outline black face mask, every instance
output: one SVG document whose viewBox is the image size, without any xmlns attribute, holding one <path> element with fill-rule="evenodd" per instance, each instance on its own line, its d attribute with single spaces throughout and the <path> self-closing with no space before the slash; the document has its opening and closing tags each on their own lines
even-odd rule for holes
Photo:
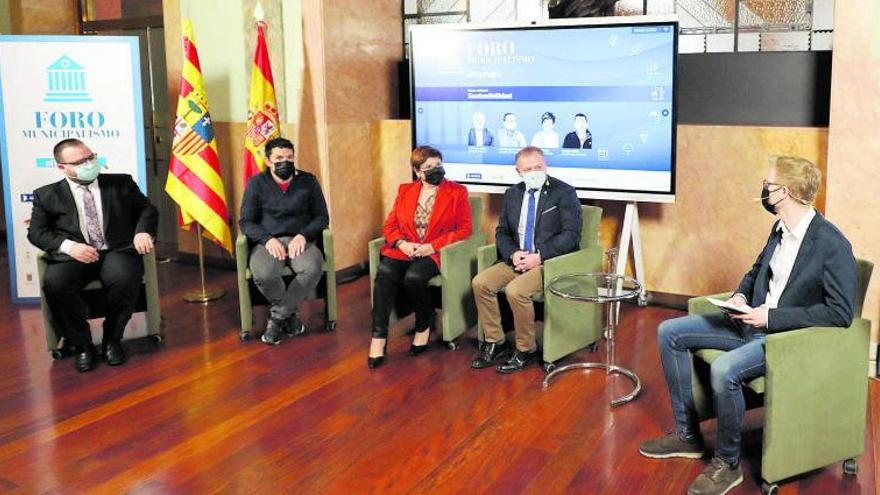
<svg viewBox="0 0 880 495">
<path fill-rule="evenodd" d="M 274 172 L 277 177 L 282 180 L 287 180 L 294 174 L 295 170 L 294 162 L 290 161 L 283 161 L 274 163 Z"/>
<path fill-rule="evenodd" d="M 437 167 L 424 172 L 424 178 L 425 182 L 431 185 L 436 186 L 441 183 L 445 176 L 445 171 L 443 167 Z"/>
<path fill-rule="evenodd" d="M 771 203 L 769 198 L 771 193 L 768 186 L 763 186 L 761 196 L 761 200 L 763 208 L 770 213 L 775 215 L 777 213 L 776 206 L 786 199 L 784 197 L 775 203 Z M 780 187 L 773 191 L 774 192 L 782 188 Z"/>
</svg>

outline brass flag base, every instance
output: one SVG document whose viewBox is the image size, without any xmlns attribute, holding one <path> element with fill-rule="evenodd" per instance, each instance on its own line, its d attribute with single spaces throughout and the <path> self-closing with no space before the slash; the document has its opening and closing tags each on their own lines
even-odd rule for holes
<svg viewBox="0 0 880 495">
<path fill-rule="evenodd" d="M 206 288 L 202 290 L 196 290 L 188 292 L 183 295 L 184 300 L 189 303 L 208 303 L 208 302 L 220 299 L 226 295 L 226 291 L 222 289 Z"/>
<path fill-rule="evenodd" d="M 199 256 L 199 269 L 201 285 L 199 290 L 187 291 L 183 296 L 184 301 L 191 303 L 199 303 L 206 304 L 211 301 L 217 300 L 221 298 L 227 293 L 222 289 L 207 288 L 205 284 L 205 278 L 204 255 L 202 239 L 202 228 L 200 224 L 197 225 Z"/>
</svg>

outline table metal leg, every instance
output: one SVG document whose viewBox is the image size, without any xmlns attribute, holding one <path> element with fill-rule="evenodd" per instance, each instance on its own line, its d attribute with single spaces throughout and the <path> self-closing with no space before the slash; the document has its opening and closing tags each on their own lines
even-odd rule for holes
<svg viewBox="0 0 880 495">
<path fill-rule="evenodd" d="M 607 374 L 617 374 L 628 378 L 634 385 L 633 390 L 627 394 L 613 399 L 609 402 L 611 406 L 618 406 L 632 401 L 640 392 L 642 388 L 640 379 L 635 373 L 628 369 L 616 366 L 610 366 L 604 363 L 595 363 L 586 362 L 582 363 L 575 363 L 559 367 L 552 372 L 546 375 L 543 382 L 543 388 L 546 390 L 549 386 L 551 380 L 556 376 L 571 370 L 580 369 L 605 369 Z"/>
<path fill-rule="evenodd" d="M 606 369 L 606 375 L 617 374 L 628 378 L 634 385 L 634 389 L 629 393 L 617 398 L 612 399 L 610 403 L 612 407 L 627 403 L 634 399 L 640 392 L 642 387 L 640 379 L 635 373 L 630 370 L 615 365 L 615 345 L 616 309 L 614 304 L 607 305 L 609 309 L 608 313 L 609 323 L 606 329 L 606 363 L 601 363 L 587 362 L 575 363 L 559 367 L 550 373 L 546 375 L 543 381 L 543 389 L 547 389 L 553 377 L 572 370 L 579 369 Z"/>
</svg>

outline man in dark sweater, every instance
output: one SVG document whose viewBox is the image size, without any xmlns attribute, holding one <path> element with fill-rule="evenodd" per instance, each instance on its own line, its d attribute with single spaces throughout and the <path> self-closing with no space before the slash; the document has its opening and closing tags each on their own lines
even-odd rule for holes
<svg viewBox="0 0 880 495">
<path fill-rule="evenodd" d="M 314 175 L 294 168 L 294 144 L 285 138 L 274 138 L 265 144 L 266 170 L 260 174 L 251 178 L 246 187 L 241 206 L 240 228 L 251 244 L 249 266 L 256 286 L 271 304 L 269 322 L 261 339 L 265 344 L 276 345 L 282 341 L 282 330 L 298 336 L 306 330 L 297 315 L 297 306 L 318 284 L 322 272 L 323 256 L 316 243 L 329 223 L 327 206 L 319 184 Z M 281 274 L 287 263 L 296 275 L 287 287 Z"/>
</svg>

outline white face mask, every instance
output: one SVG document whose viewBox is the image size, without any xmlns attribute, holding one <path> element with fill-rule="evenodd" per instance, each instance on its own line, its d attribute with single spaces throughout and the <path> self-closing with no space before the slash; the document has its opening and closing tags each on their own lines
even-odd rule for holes
<svg viewBox="0 0 880 495">
<path fill-rule="evenodd" d="M 527 190 L 537 189 L 541 189 L 546 181 L 547 175 L 545 171 L 531 171 L 521 174 Z"/>
</svg>

